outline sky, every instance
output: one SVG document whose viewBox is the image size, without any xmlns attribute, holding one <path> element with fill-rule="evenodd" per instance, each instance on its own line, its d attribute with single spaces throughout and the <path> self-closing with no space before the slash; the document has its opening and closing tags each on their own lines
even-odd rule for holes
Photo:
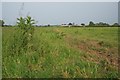
<svg viewBox="0 0 120 80">
<path fill-rule="evenodd" d="M 0 19 L 2 19 L 2 3 L 0 3 Z"/>
<path fill-rule="evenodd" d="M 120 1 L 120 0 L 0 0 L 3 2 L 116 2 Z"/>
<path fill-rule="evenodd" d="M 7 24 L 15 24 L 16 22 L 16 18 L 20 16 L 25 16 L 29 15 L 33 17 L 37 22 L 37 24 L 41 25 L 50 24 L 65 24 L 70 22 L 74 22 L 75 24 L 79 24 L 83 23 L 87 24 L 90 22 L 88 21 L 99 22 L 105 22 L 111 24 L 118 22 L 118 2 L 24 2 L 24 7 L 21 7 L 22 4 L 23 6 L 22 2 L 7 2 L 7 0 L 6 1 L 6 2 L 3 0 L 2 5 L 2 18 L 5 22 Z"/>
<path fill-rule="evenodd" d="M 119 0 L 118 7 L 118 22 L 120 25 L 120 2 Z"/>
</svg>

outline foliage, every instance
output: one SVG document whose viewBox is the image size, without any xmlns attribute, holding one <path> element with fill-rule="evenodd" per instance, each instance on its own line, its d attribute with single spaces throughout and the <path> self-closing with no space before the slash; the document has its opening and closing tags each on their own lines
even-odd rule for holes
<svg viewBox="0 0 120 80">
<path fill-rule="evenodd" d="M 58 27 L 35 27 L 34 33 L 32 38 L 32 42 L 31 43 L 35 46 L 29 49 L 29 52 L 27 49 L 27 54 L 23 54 L 11 56 L 12 51 L 11 50 L 9 46 L 13 45 L 13 43 L 17 42 L 16 47 L 13 48 L 19 49 L 17 46 L 21 44 L 23 40 L 20 40 L 23 38 L 21 32 L 18 33 L 17 27 L 4 27 L 3 30 L 3 39 L 2 46 L 3 44 L 2 59 L 2 77 L 5 78 L 56 78 L 118 78 L 118 73 L 117 69 L 118 67 L 114 64 L 115 61 L 118 56 L 117 57 L 118 35 L 118 28 L 114 27 L 106 28 L 101 27 L 97 28 L 93 27 L 83 28 L 75 27 L 77 28 L 71 27 L 72 28 Z M 16 34 L 16 39 L 18 40 L 13 41 L 14 37 L 13 38 L 14 35 L 12 34 Z M 114 62 L 110 63 L 111 59 L 114 60 Z M 22 51 L 21 49 L 22 53 L 26 53 L 23 49 Z M 107 57 L 108 54 L 111 54 L 111 56 Z M 103 45 L 99 45 L 101 42 L 101 44 L 106 43 Z M 22 31 L 19 27 L 19 31 Z M 108 47 L 107 46 L 112 46 L 110 47 L 112 48 Z M 101 54 L 98 52 L 102 52 Z M 20 37 L 21 34 L 21 39 Z"/>
<path fill-rule="evenodd" d="M 70 25 L 74 25 L 71 23 L 67 24 Z"/>
<path fill-rule="evenodd" d="M 17 26 L 21 28 L 23 30 L 27 32 L 28 31 L 33 29 L 33 25 L 35 24 L 35 20 L 33 19 L 29 16 L 26 17 L 28 18 L 22 18 L 24 17 L 17 18 L 18 22 L 17 20 Z"/>
<path fill-rule="evenodd" d="M 108 23 L 100 22 L 98 23 L 96 23 L 95 26 L 103 26 L 106 27 L 104 26 L 108 27 L 110 25 Z"/>
<path fill-rule="evenodd" d="M 3 20 L 0 20 L 0 26 L 4 26 L 4 22 L 5 23 Z"/>
<path fill-rule="evenodd" d="M 114 23 L 112 26 L 116 27 L 120 26 L 118 23 Z"/>
<path fill-rule="evenodd" d="M 14 31 L 17 31 L 12 35 L 14 35 L 13 40 L 13 45 L 12 43 L 11 48 L 12 50 L 14 55 L 17 54 L 23 53 L 24 50 L 25 54 L 29 47 L 29 44 L 31 44 L 31 42 L 34 30 L 33 24 L 35 24 L 34 19 L 33 19 L 29 16 L 25 17 L 27 18 L 19 17 L 21 18 L 17 18 L 17 24 L 18 28 Z"/>
<path fill-rule="evenodd" d="M 85 24 L 83 23 L 80 24 L 83 26 L 85 26 Z"/>
<path fill-rule="evenodd" d="M 95 26 L 94 22 L 90 21 L 89 24 L 89 26 L 93 26 L 91 27 Z"/>
</svg>

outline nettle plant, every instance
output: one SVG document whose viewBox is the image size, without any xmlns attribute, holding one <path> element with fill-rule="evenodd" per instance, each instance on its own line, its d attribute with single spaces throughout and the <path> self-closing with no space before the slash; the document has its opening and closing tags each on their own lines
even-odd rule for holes
<svg viewBox="0 0 120 80">
<path fill-rule="evenodd" d="M 14 34 L 14 41 L 12 47 L 13 52 L 16 53 L 27 53 L 25 52 L 29 49 L 27 48 L 31 48 L 29 47 L 34 44 L 31 43 L 34 31 L 34 26 L 33 25 L 35 24 L 35 20 L 33 19 L 29 16 L 25 17 L 27 18 L 19 17 L 21 18 L 17 18 L 17 27 L 18 27 L 15 33 Z"/>
</svg>

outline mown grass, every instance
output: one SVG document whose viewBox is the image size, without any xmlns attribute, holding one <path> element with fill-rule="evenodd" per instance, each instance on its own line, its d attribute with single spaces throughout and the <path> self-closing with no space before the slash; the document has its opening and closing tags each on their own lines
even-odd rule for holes
<svg viewBox="0 0 120 80">
<path fill-rule="evenodd" d="M 109 28 L 105 27 L 93 28 L 94 27 L 86 28 L 76 28 L 70 27 L 72 28 L 56 27 L 45 27 L 37 28 L 36 26 L 34 33 L 32 41 L 28 44 L 32 46 L 26 50 L 28 51 L 21 51 L 21 53 L 17 52 L 15 55 L 12 48 L 11 50 L 11 46 L 17 41 L 14 41 L 14 35 L 18 35 L 18 46 L 16 46 L 15 50 L 18 50 L 20 44 L 19 40 L 20 40 L 19 34 L 20 35 L 15 27 L 5 27 L 1 29 L 3 33 L 2 38 L 2 50 L 2 77 L 5 78 L 25 78 L 29 77 L 36 78 L 118 78 L 118 28 L 116 27 Z"/>
</svg>

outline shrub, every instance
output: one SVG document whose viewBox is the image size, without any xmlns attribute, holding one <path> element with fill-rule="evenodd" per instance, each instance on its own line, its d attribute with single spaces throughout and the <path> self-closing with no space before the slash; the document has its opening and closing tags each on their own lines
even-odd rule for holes
<svg viewBox="0 0 120 80">
<path fill-rule="evenodd" d="M 27 18 L 19 17 L 21 18 L 17 18 L 17 27 L 19 28 L 17 28 L 15 33 L 14 34 L 13 43 L 11 47 L 14 53 L 21 53 L 25 52 L 26 54 L 26 52 L 32 43 L 31 42 L 34 31 L 33 23 L 34 24 L 35 24 L 35 20 L 33 19 L 29 16 L 25 17 Z"/>
</svg>

